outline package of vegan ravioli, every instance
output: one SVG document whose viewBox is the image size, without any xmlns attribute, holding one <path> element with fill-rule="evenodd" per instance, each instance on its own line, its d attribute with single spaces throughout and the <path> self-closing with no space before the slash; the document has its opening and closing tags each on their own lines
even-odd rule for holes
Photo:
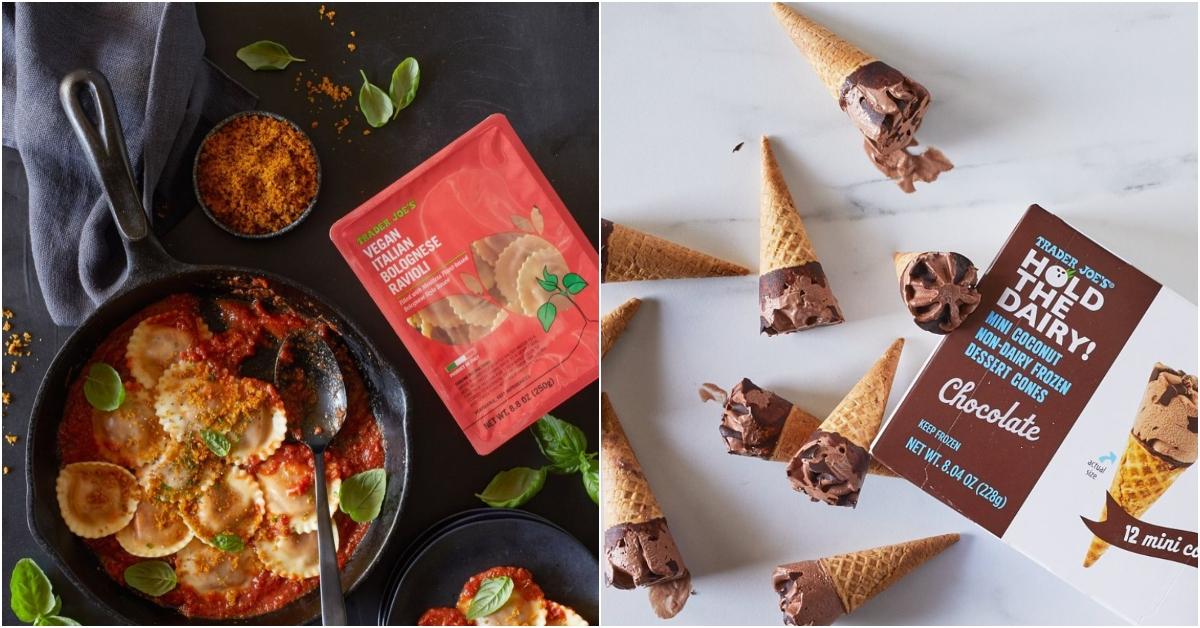
<svg viewBox="0 0 1200 628">
<path fill-rule="evenodd" d="M 358 276 L 480 455 L 486 455 L 598 377 L 598 256 L 504 116 L 497 114 L 488 118 L 333 225 L 330 237 Z"/>
</svg>

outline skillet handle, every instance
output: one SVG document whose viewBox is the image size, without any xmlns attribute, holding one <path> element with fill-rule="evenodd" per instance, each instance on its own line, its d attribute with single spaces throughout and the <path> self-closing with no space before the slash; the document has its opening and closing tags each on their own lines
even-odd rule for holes
<svg viewBox="0 0 1200 628">
<path fill-rule="evenodd" d="M 149 223 L 133 175 L 114 99 L 107 79 L 98 70 L 80 69 L 67 74 L 60 83 L 59 96 L 67 117 L 85 150 L 88 160 L 108 199 L 114 218 L 123 237 L 131 243 L 140 242 L 150 234 Z M 99 129 L 94 125 L 85 112 L 78 94 L 84 87 L 88 88 L 99 119 Z"/>
</svg>

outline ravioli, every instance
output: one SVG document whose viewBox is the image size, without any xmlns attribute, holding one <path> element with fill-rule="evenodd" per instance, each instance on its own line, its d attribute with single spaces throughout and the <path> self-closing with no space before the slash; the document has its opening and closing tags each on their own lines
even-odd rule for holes
<svg viewBox="0 0 1200 628">
<path fill-rule="evenodd" d="M 160 458 L 147 465 L 139 475 L 139 482 L 148 498 L 172 502 L 177 502 L 193 498 L 205 491 L 214 481 L 224 473 L 226 465 L 215 458 L 205 445 L 195 440 L 184 441 L 169 441 Z"/>
<path fill-rule="evenodd" d="M 175 553 L 187 545 L 193 538 L 193 534 L 183 521 L 174 505 L 167 502 L 155 500 L 141 500 L 130 523 L 116 533 L 116 540 L 126 551 L 135 556 L 149 558 L 163 557 Z"/>
<path fill-rule="evenodd" d="M 56 485 L 57 498 L 62 516 L 73 533 L 84 538 L 100 538 L 111 534 L 125 527 L 133 518 L 138 505 L 139 495 L 137 480 L 129 471 L 117 465 L 104 462 L 81 462 L 67 465 L 60 470 Z"/>
<path fill-rule="evenodd" d="M 212 545 L 218 535 L 235 535 L 245 543 L 252 537 L 262 521 L 265 508 L 263 494 L 256 480 L 244 470 L 236 467 L 229 467 L 223 476 L 193 502 L 186 504 L 181 513 L 182 518 L 199 540 Z"/>
<path fill-rule="evenodd" d="M 206 428 L 217 420 L 236 395 L 233 377 L 204 362 L 180 361 L 168 368 L 160 379 L 155 402 L 155 411 L 164 430 L 175 440 L 185 440 L 193 433 Z"/>
<path fill-rule="evenodd" d="M 178 359 L 181 353 L 196 343 L 199 339 L 190 331 L 166 324 L 160 320 L 152 317 L 140 322 L 132 332 L 126 347 L 126 359 L 130 372 L 140 385 L 147 389 L 153 389 L 165 370 Z M 197 328 L 205 331 L 202 323 L 198 323 Z"/>
<path fill-rule="evenodd" d="M 221 594 L 225 596 L 232 596 L 250 586 L 257 575 L 262 572 L 263 566 L 254 549 L 248 546 L 240 552 L 227 552 L 209 546 L 195 538 L 176 555 L 175 568 L 179 585 L 202 595 Z"/>
<path fill-rule="evenodd" d="M 317 531 L 301 533 L 288 530 L 277 534 L 265 533 L 260 535 L 255 544 L 255 548 L 260 559 L 269 571 L 279 576 L 291 579 L 302 579 L 318 576 L 320 569 Z M 332 527 L 335 548 L 340 544 L 336 525 Z"/>
<path fill-rule="evenodd" d="M 93 409 L 93 433 L 102 457 L 108 461 L 129 468 L 140 467 L 158 458 L 167 444 L 167 437 L 156 416 L 150 394 L 144 389 L 139 388 L 130 392 L 121 406 L 116 410 L 108 412 Z"/>
<path fill-rule="evenodd" d="M 259 467 L 256 477 L 263 491 L 267 513 L 285 519 L 292 530 L 301 533 L 317 529 L 317 512 L 315 506 L 314 480 L 311 454 L 305 445 L 297 443 L 288 443 L 282 446 L 280 462 L 271 461 Z M 328 507 L 331 515 L 336 512 L 341 479 L 335 478 L 327 483 Z"/>
</svg>

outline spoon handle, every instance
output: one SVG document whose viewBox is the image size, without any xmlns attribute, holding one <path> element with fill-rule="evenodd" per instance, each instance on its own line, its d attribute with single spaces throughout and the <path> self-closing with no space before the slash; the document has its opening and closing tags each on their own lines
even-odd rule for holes
<svg viewBox="0 0 1200 628">
<path fill-rule="evenodd" d="M 318 544 L 320 568 L 320 592 L 323 626 L 343 626 L 348 624 L 332 530 L 332 522 L 328 507 L 325 465 L 323 452 L 314 451 L 315 497 L 318 526 Z"/>
</svg>

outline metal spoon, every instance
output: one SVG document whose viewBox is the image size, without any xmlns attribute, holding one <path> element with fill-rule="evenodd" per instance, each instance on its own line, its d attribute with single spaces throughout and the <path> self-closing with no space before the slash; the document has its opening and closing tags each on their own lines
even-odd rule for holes
<svg viewBox="0 0 1200 628">
<path fill-rule="evenodd" d="M 303 330 L 289 335 L 282 344 L 275 363 L 275 385 L 281 391 L 292 390 L 299 385 L 305 404 L 300 424 L 301 431 L 300 438 L 313 451 L 318 528 L 317 532 L 320 568 L 320 591 L 323 625 L 347 625 L 347 618 L 328 507 L 325 465 L 323 453 L 342 425 L 347 413 L 347 401 L 345 387 L 337 360 L 328 344 L 315 331 Z"/>
</svg>

